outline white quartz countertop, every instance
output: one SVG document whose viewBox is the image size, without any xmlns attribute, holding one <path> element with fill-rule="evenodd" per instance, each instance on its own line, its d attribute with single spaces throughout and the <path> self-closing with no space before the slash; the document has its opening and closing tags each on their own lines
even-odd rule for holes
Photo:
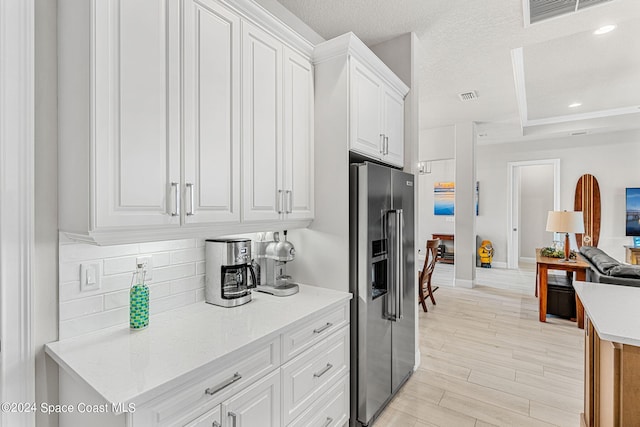
<svg viewBox="0 0 640 427">
<path fill-rule="evenodd" d="M 286 297 L 278 297 L 253 291 L 251 303 L 233 308 L 224 308 L 201 302 L 152 316 L 149 327 L 140 331 L 131 331 L 127 326 L 115 327 L 87 335 L 47 344 L 44 350 L 71 376 L 92 388 L 109 403 L 142 403 L 164 392 L 183 376 L 212 363 L 218 359 L 257 341 L 275 337 L 281 330 L 317 313 L 351 299 L 351 294 L 317 287 L 300 285 L 300 293 Z"/>
<path fill-rule="evenodd" d="M 574 287 L 583 305 L 585 310 L 601 339 L 640 347 L 640 288 L 635 287 L 576 281 Z"/>
</svg>

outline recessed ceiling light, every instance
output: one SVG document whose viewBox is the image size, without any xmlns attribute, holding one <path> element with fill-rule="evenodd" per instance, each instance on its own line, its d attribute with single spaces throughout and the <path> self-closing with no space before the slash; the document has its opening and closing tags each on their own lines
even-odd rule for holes
<svg viewBox="0 0 640 427">
<path fill-rule="evenodd" d="M 578 102 L 575 102 L 571 104 L 567 107 L 571 108 L 575 108 L 581 106 L 582 104 Z"/>
<path fill-rule="evenodd" d="M 603 26 L 594 31 L 593 35 L 602 35 L 612 31 L 617 27 L 614 25 L 606 25 L 604 26 Z"/>
</svg>

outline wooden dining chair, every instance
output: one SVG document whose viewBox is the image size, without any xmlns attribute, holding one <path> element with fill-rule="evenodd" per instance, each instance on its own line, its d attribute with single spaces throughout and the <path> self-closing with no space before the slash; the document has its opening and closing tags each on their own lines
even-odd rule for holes
<svg viewBox="0 0 640 427">
<path fill-rule="evenodd" d="M 418 272 L 418 282 L 419 302 L 422 306 L 423 310 L 427 312 L 426 298 L 429 297 L 434 305 L 437 305 L 433 293 L 438 289 L 437 285 L 433 290 L 431 284 L 432 276 L 436 262 L 438 247 L 442 240 L 428 240 L 426 244 L 426 249 L 425 262 L 422 270 Z"/>
</svg>

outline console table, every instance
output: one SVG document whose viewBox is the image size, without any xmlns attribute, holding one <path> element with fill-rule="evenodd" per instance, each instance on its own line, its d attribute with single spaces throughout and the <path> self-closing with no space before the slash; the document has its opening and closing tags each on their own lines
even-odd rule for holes
<svg viewBox="0 0 640 427">
<path fill-rule="evenodd" d="M 539 322 L 546 322 L 547 304 L 548 270 L 559 270 L 571 273 L 575 272 L 577 281 L 586 281 L 586 272 L 590 265 L 578 254 L 577 259 L 573 262 L 566 262 L 561 258 L 555 258 L 540 256 L 541 249 L 536 249 L 536 264 L 537 262 L 536 277 L 537 293 L 539 300 Z M 584 311 L 582 303 L 576 293 L 576 315 L 578 327 L 584 329 Z"/>
<path fill-rule="evenodd" d="M 436 240 L 437 239 L 441 240 L 446 247 L 451 247 L 451 251 L 447 251 L 448 256 L 438 256 L 435 261 L 450 264 L 454 264 L 453 248 L 454 238 L 454 234 L 432 234 L 432 239 Z M 447 242 L 451 242 L 448 245 Z"/>
<path fill-rule="evenodd" d="M 640 264 L 640 247 L 630 246 L 625 246 L 625 250 L 626 256 L 625 262 L 635 265 Z"/>
</svg>

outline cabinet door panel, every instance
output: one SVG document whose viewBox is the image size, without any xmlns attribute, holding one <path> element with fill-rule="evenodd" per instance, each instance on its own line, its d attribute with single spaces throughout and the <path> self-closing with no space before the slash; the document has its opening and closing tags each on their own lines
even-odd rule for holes
<svg viewBox="0 0 640 427">
<path fill-rule="evenodd" d="M 239 136 L 240 95 L 239 68 L 240 43 L 240 19 L 213 1 L 198 2 L 189 0 L 185 3 L 184 34 L 184 165 L 185 187 L 184 201 L 185 223 L 239 222 L 240 142 Z"/>
<path fill-rule="evenodd" d="M 227 426 L 240 427 L 250 427 L 254 426 L 269 427 L 281 426 L 280 371 L 276 370 L 268 376 L 242 391 L 222 404 L 223 414 Z"/>
<path fill-rule="evenodd" d="M 385 128 L 384 133 L 387 138 L 387 152 L 383 158 L 387 162 L 399 166 L 403 166 L 404 162 L 404 100 L 397 94 L 389 90 L 384 90 L 384 106 Z"/>
<path fill-rule="evenodd" d="M 243 22 L 243 68 L 242 72 L 243 82 L 243 143 L 243 219 L 248 220 L 273 220 L 279 218 L 280 200 L 279 190 L 282 190 L 281 164 L 282 160 L 282 136 L 281 121 L 282 95 L 281 91 L 282 71 L 282 45 L 274 38 L 250 24 Z"/>
<path fill-rule="evenodd" d="M 313 161 L 313 67 L 310 61 L 286 48 L 284 75 L 284 184 L 286 202 L 287 218 L 292 219 L 308 219 L 313 218 L 313 190 L 314 186 Z"/>
<path fill-rule="evenodd" d="M 189 423 L 184 426 L 186 427 L 221 427 L 221 407 L 217 405 L 214 409 L 201 416 Z"/>
<path fill-rule="evenodd" d="M 168 103 L 176 88 L 169 78 L 171 60 L 175 61 L 179 58 L 170 58 L 169 32 L 178 29 L 171 20 L 167 1 L 140 0 L 112 0 L 95 3 L 95 84 L 94 88 L 95 154 L 95 227 L 154 225 L 177 223 L 178 219 L 167 214 L 167 195 L 170 180 L 179 180 L 179 157 L 175 166 L 169 163 L 175 143 L 170 139 L 170 129 L 173 124 Z"/>
<path fill-rule="evenodd" d="M 350 119 L 351 127 L 350 148 L 363 154 L 378 158 L 381 156 L 382 140 L 382 83 L 376 76 L 353 58 L 350 58 L 351 64 L 351 80 Z"/>
</svg>

